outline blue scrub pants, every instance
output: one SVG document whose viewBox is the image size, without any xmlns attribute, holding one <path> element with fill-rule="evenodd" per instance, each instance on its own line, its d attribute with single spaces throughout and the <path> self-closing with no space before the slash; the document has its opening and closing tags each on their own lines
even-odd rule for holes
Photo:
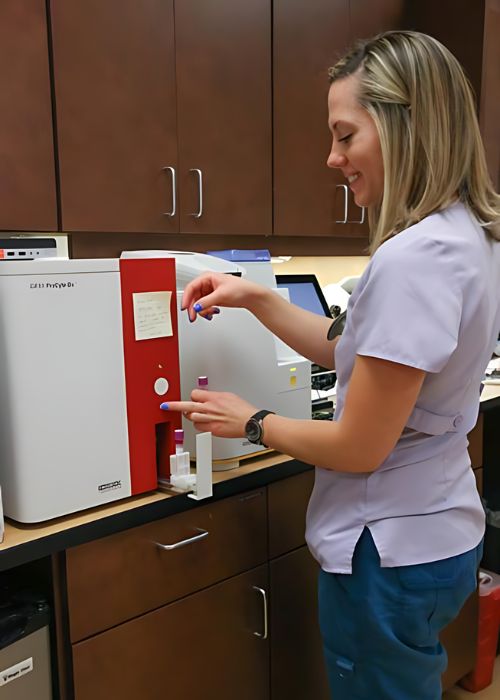
<svg viewBox="0 0 500 700">
<path fill-rule="evenodd" d="M 352 574 L 334 574 L 321 571 L 319 579 L 319 617 L 332 700 L 441 700 L 441 675 L 447 666 L 447 655 L 438 638 L 440 631 L 457 616 L 465 601 L 477 586 L 477 572 L 482 552 L 482 544 L 469 552 L 436 562 L 383 569 L 369 529 L 365 528 L 354 552 Z"/>
</svg>

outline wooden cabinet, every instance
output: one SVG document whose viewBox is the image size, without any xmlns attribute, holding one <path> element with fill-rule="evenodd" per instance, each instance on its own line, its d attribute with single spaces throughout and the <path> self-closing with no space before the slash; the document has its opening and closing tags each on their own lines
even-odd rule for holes
<svg viewBox="0 0 500 700">
<path fill-rule="evenodd" d="M 314 481 L 314 472 L 310 471 L 273 484 L 268 487 L 269 544 L 271 676 L 271 700 L 303 700 L 308 697 L 317 700 L 329 700 L 328 682 L 323 657 L 322 644 L 318 621 L 317 600 L 317 578 L 319 569 L 305 544 L 304 536 L 307 505 Z"/>
<path fill-rule="evenodd" d="M 400 20 L 402 3 L 395 0 L 312 0 L 308 4 L 298 0 L 275 0 L 274 5 L 273 58 L 274 66 L 274 205 L 274 231 L 276 235 L 299 236 L 368 236 L 366 213 L 355 203 L 342 173 L 328 168 L 326 162 L 331 146 L 331 137 L 327 125 L 328 67 L 334 64 L 356 39 L 372 36 L 380 31 L 395 28 Z"/>
<path fill-rule="evenodd" d="M 361 220 L 361 210 L 351 201 L 344 178 L 339 171 L 331 170 L 326 166 L 331 144 L 328 122 L 327 98 L 329 86 L 327 70 L 349 45 L 349 0 L 315 0 L 305 3 L 301 0 L 275 0 L 273 5 L 274 135 L 274 233 L 278 235 L 301 236 L 361 235 L 365 232 L 360 224 L 349 224 L 348 220 Z"/>
<path fill-rule="evenodd" d="M 329 700 L 330 696 L 326 671 L 323 658 L 322 642 L 319 630 L 317 604 L 317 580 L 319 568 L 305 545 L 298 549 L 275 559 L 270 562 L 270 589 L 271 611 L 270 618 L 271 662 L 271 700 L 303 700 L 308 697 L 317 700 Z"/>
<path fill-rule="evenodd" d="M 53 132 L 45 0 L 4 0 L 0 6 L 0 229 L 6 231 L 38 231 L 57 230 L 57 216 Z"/>
<path fill-rule="evenodd" d="M 269 0 L 253 0 L 249 2 L 236 2 L 232 0 L 175 0 L 176 67 L 178 115 L 180 232 L 185 233 L 232 234 L 270 234 L 272 230 L 272 182 L 271 63 L 271 21 Z"/>
<path fill-rule="evenodd" d="M 71 641 L 76 642 L 99 632 L 263 563 L 267 560 L 266 491 L 262 489 L 205 506 L 73 548 L 67 551 L 67 578 L 70 633 Z"/>
<path fill-rule="evenodd" d="M 270 21 L 268 0 L 257 0 L 244 4 L 221 0 L 208 3 L 198 0 L 53 0 L 51 10 L 61 190 L 62 227 L 66 231 L 242 233 L 271 233 L 271 130 Z"/>
<path fill-rule="evenodd" d="M 66 573 L 70 639 L 72 645 L 75 700 L 96 700 L 110 698 L 156 700 L 168 696 L 193 700 L 208 698 L 251 700 L 269 698 L 268 584 L 267 561 L 267 489 L 258 489 L 94 541 L 68 550 L 66 557 Z"/>
<path fill-rule="evenodd" d="M 67 639 L 57 639 L 60 647 L 71 644 L 73 688 L 68 688 L 68 696 L 80 700 L 102 700 L 109 698 L 158 700 L 167 694 L 171 697 L 198 700 L 208 698 L 250 700 L 328 700 L 329 694 L 318 621 L 317 600 L 318 566 L 309 553 L 304 540 L 306 509 L 315 474 L 310 470 L 261 488 L 204 505 L 66 550 L 66 567 L 57 583 L 65 589 L 69 621 Z M 477 595 L 472 595 L 458 618 L 443 632 L 442 641 L 448 650 L 449 666 L 443 679 L 445 689 L 473 668 L 477 622 Z M 59 628 L 67 624 L 58 613 Z"/>
<path fill-rule="evenodd" d="M 132 0 L 54 0 L 51 4 L 55 98 L 58 128 L 58 145 L 61 191 L 62 226 L 64 231 L 160 231 L 175 232 L 178 228 L 178 219 L 174 212 L 172 172 L 177 170 L 174 29 L 173 0 L 144 0 L 139 3 Z"/>
<path fill-rule="evenodd" d="M 269 700 L 269 643 L 265 635 L 266 617 L 265 601 L 262 592 L 267 590 L 267 566 L 261 566 L 100 634 L 73 647 L 73 666 L 76 700 L 108 700 L 113 697 L 122 700 L 162 700 L 166 698 L 189 700 Z"/>
</svg>

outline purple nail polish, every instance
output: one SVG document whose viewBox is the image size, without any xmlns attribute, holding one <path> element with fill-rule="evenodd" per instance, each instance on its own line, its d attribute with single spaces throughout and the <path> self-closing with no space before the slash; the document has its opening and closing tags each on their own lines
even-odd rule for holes
<svg viewBox="0 0 500 700">
<path fill-rule="evenodd" d="M 193 308 L 198 314 L 202 309 L 202 305 L 200 303 L 196 303 Z"/>
<path fill-rule="evenodd" d="M 218 308 L 216 306 L 213 310 L 213 314 L 220 314 L 221 312 L 222 311 Z"/>
</svg>

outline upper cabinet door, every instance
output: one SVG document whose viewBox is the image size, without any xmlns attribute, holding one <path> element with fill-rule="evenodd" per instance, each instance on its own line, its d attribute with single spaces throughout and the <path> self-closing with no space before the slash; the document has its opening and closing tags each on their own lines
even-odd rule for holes
<svg viewBox="0 0 500 700">
<path fill-rule="evenodd" d="M 174 232 L 178 230 L 176 181 L 177 161 L 173 0 L 51 0 L 51 11 L 54 57 L 54 72 L 61 188 L 62 228 L 67 231 Z"/>
<path fill-rule="evenodd" d="M 57 230 L 57 215 L 53 136 L 45 0 L 3 0 L 0 5 L 0 229 L 10 231 L 20 230 L 31 231 Z"/>
<path fill-rule="evenodd" d="M 342 172 L 329 169 L 326 164 L 331 145 L 331 139 L 327 124 L 328 115 L 327 102 L 329 83 L 327 70 L 348 47 L 350 42 L 349 0 L 275 0 L 274 6 L 274 230 L 277 235 L 305 236 L 332 236 L 366 236 L 366 225 L 362 223 L 364 212 L 353 201 Z"/>
<path fill-rule="evenodd" d="M 351 42 L 362 39 L 368 39 L 379 33 L 391 30 L 404 28 L 405 23 L 407 0 L 350 0 L 351 24 Z"/>
<path fill-rule="evenodd" d="M 175 7 L 179 156 L 181 193 L 180 231 L 186 233 L 235 234 L 271 234 L 272 228 L 271 22 L 270 0 L 256 0 L 237 2 L 230 0 L 176 0 Z"/>
</svg>

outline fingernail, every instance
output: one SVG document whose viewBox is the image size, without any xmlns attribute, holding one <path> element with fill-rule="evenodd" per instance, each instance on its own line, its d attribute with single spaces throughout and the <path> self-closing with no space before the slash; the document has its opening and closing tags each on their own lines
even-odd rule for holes
<svg viewBox="0 0 500 700">
<path fill-rule="evenodd" d="M 200 303 L 196 303 L 193 308 L 198 314 L 202 309 L 202 305 Z"/>
<path fill-rule="evenodd" d="M 204 318 L 209 321 L 212 320 L 212 314 L 209 314 L 203 317 Z"/>
<path fill-rule="evenodd" d="M 160 409 L 165 410 L 169 410 L 169 404 L 165 402 L 160 404 Z"/>
<path fill-rule="evenodd" d="M 213 310 L 213 313 L 216 314 L 220 314 L 220 312 L 221 312 L 219 308 L 215 307 Z"/>
</svg>

